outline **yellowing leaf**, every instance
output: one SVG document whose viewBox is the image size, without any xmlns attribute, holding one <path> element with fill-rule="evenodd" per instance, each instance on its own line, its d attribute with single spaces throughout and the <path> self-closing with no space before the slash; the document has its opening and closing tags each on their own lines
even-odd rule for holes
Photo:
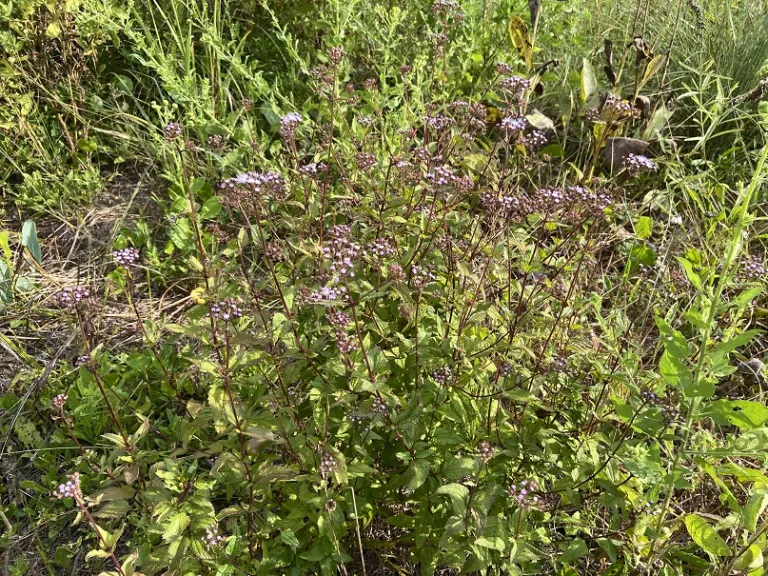
<svg viewBox="0 0 768 576">
<path fill-rule="evenodd" d="M 530 69 L 532 65 L 532 50 L 533 48 L 528 31 L 528 27 L 522 18 L 515 16 L 511 16 L 508 28 L 510 38 L 513 45 L 524 59 L 527 67 Z"/>
<path fill-rule="evenodd" d="M 685 518 L 685 524 L 689 534 L 695 543 L 707 553 L 718 556 L 731 556 L 732 554 L 729 546 L 709 524 L 705 519 L 696 514 L 688 514 Z"/>
</svg>

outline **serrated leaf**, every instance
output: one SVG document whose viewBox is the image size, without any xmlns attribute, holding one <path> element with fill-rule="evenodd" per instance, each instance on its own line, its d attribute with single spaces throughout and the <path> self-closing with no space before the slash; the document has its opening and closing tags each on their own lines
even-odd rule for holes
<svg viewBox="0 0 768 576">
<path fill-rule="evenodd" d="M 174 516 L 166 527 L 163 533 L 163 539 L 168 542 L 177 539 L 184 531 L 190 522 L 189 516 L 183 512 L 179 512 Z"/>
<path fill-rule="evenodd" d="M 731 556 L 732 553 L 728 545 L 708 523 L 705 519 L 696 514 L 688 514 L 685 518 L 685 524 L 688 532 L 694 542 L 707 553 L 717 556 Z"/>
<path fill-rule="evenodd" d="M 428 476 L 430 465 L 428 461 L 424 459 L 417 459 L 412 462 L 407 473 L 408 481 L 406 486 L 409 490 L 413 491 L 419 488 L 424 482 Z"/>
<path fill-rule="evenodd" d="M 454 481 L 471 474 L 474 472 L 475 464 L 474 459 L 466 457 L 458 457 L 450 455 L 441 468 L 441 476 L 450 481 Z"/>
<path fill-rule="evenodd" d="M 455 516 L 462 517 L 466 514 L 469 492 L 467 487 L 461 484 L 453 483 L 454 484 L 443 485 L 437 489 L 436 494 L 446 495 L 450 498 Z"/>
<path fill-rule="evenodd" d="M 294 532 L 289 528 L 281 531 L 280 536 L 281 541 L 289 546 L 294 550 L 299 549 L 300 543 Z"/>
</svg>

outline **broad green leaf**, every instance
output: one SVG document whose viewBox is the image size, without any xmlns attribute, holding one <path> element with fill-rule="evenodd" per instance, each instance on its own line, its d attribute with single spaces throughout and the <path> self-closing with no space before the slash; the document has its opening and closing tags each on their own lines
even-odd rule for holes
<svg viewBox="0 0 768 576">
<path fill-rule="evenodd" d="M 747 344 L 756 336 L 762 333 L 764 331 L 757 329 L 753 329 L 744 332 L 726 341 L 720 343 L 712 349 L 711 355 L 713 364 L 717 363 L 719 359 L 738 348 Z"/>
<path fill-rule="evenodd" d="M 169 542 L 179 537 L 190 523 L 190 518 L 185 512 L 179 512 L 173 517 L 165 528 L 163 535 L 163 539 Z"/>
<path fill-rule="evenodd" d="M 32 256 L 39 265 L 42 261 L 42 254 L 38 239 L 35 222 L 31 220 L 28 220 L 24 222 L 22 229 L 22 245 L 26 247 Z"/>
<path fill-rule="evenodd" d="M 639 239 L 648 239 L 652 234 L 653 225 L 653 221 L 650 217 L 644 216 L 639 218 L 635 226 L 635 232 Z"/>
<path fill-rule="evenodd" d="M 299 548 L 300 542 L 296 536 L 293 530 L 289 528 L 281 531 L 280 535 L 281 541 L 289 546 L 295 550 Z"/>
<path fill-rule="evenodd" d="M 749 576 L 761 576 L 765 573 L 762 569 L 764 563 L 763 554 L 761 548 L 756 544 L 752 544 L 736 561 L 734 565 L 735 571 L 740 574 L 749 574 Z"/>
<path fill-rule="evenodd" d="M 441 468 L 441 476 L 445 478 L 449 481 L 455 481 L 474 472 L 475 464 L 474 459 L 466 457 L 458 457 L 450 455 Z"/>
<path fill-rule="evenodd" d="M 583 557 L 588 554 L 589 550 L 584 540 L 580 539 L 577 539 L 570 542 L 565 549 L 559 559 L 560 562 L 564 563 L 568 563 Z"/>
<path fill-rule="evenodd" d="M 712 402 L 706 406 L 703 416 L 711 417 L 718 425 L 732 425 L 744 430 L 751 430 L 763 426 L 768 420 L 768 407 L 759 402 L 754 401 L 721 399 Z"/>
<path fill-rule="evenodd" d="M 688 260 L 681 257 L 677 257 L 678 262 L 681 264 L 688 280 L 698 290 L 702 289 L 702 284 L 701 279 L 697 273 L 693 269 L 693 264 Z"/>
<path fill-rule="evenodd" d="M 469 492 L 467 487 L 460 484 L 454 483 L 452 484 L 444 485 L 437 489 L 436 494 L 447 495 L 451 499 L 454 515 L 462 517 L 466 514 Z"/>
<path fill-rule="evenodd" d="M 707 553 L 717 556 L 731 556 L 732 553 L 728 545 L 719 535 L 707 522 L 704 518 L 696 514 L 688 514 L 685 518 L 685 523 L 687 530 L 693 541 Z"/>
<path fill-rule="evenodd" d="M 430 466 L 429 461 L 422 459 L 417 459 L 412 462 L 406 475 L 408 479 L 407 485 L 406 485 L 409 490 L 413 491 L 419 488 L 425 481 L 428 475 Z"/>
<path fill-rule="evenodd" d="M 751 532 L 755 532 L 759 520 L 768 503 L 768 493 L 762 488 L 753 493 L 747 503 L 743 508 L 742 512 L 743 526 Z"/>
<path fill-rule="evenodd" d="M 694 393 L 693 384 L 693 375 L 690 369 L 679 360 L 672 355 L 669 350 L 665 350 L 660 361 L 659 369 L 663 379 L 669 385 L 682 390 L 688 398 L 697 394 Z"/>
</svg>

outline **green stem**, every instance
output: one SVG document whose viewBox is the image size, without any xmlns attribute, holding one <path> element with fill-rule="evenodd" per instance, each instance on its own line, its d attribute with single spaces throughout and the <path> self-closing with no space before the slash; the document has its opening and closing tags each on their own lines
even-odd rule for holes
<svg viewBox="0 0 768 576">
<path fill-rule="evenodd" d="M 706 324 L 702 337 L 698 358 L 692 380 L 694 389 L 700 381 L 707 355 L 707 345 L 712 332 L 712 327 L 719 302 L 723 291 L 727 283 L 730 269 L 740 250 L 749 207 L 755 192 L 760 183 L 763 170 L 768 154 L 768 143 L 763 148 L 752 179 L 744 195 L 740 206 L 733 207 L 734 213 L 738 208 L 740 213 L 734 229 L 734 236 L 720 275 L 713 298 L 710 302 Z M 682 457 L 686 450 L 692 434 L 693 426 L 693 418 L 697 411 L 701 400 L 701 396 L 694 396 L 690 402 L 685 424 L 685 434 L 679 450 L 675 453 L 667 483 L 667 493 L 657 525 L 657 532 L 661 531 L 674 491 L 674 477 L 675 471 Z M 653 540 L 649 549 L 648 560 L 652 561 L 657 540 Z"/>
</svg>

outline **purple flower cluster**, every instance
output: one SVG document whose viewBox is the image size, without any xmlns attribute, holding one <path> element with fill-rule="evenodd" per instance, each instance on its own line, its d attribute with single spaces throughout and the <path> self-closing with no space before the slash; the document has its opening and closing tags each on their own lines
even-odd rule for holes
<svg viewBox="0 0 768 576">
<path fill-rule="evenodd" d="M 630 103 L 613 94 L 608 93 L 603 106 L 603 112 L 606 113 L 614 119 L 619 118 L 623 118 L 632 115 L 632 107 Z"/>
<path fill-rule="evenodd" d="M 429 172 L 424 175 L 424 180 L 431 183 L 436 188 L 449 189 L 453 189 L 459 192 L 468 192 L 472 190 L 474 186 L 474 182 L 471 178 L 458 176 L 454 173 L 452 169 L 446 166 L 436 166 Z"/>
<path fill-rule="evenodd" d="M 328 57 L 330 62 L 336 64 L 340 63 L 343 58 L 345 54 L 343 48 L 339 46 L 336 46 L 331 48 L 328 52 Z"/>
<path fill-rule="evenodd" d="M 377 164 L 378 160 L 375 154 L 361 151 L 355 155 L 355 162 L 357 167 L 362 170 L 367 171 L 369 170 Z"/>
<path fill-rule="evenodd" d="M 496 65 L 497 73 L 501 75 L 508 75 L 512 73 L 512 67 L 508 64 L 504 62 L 498 62 Z"/>
<path fill-rule="evenodd" d="M 516 138 L 521 133 L 522 133 L 526 126 L 526 120 L 523 116 L 517 115 L 512 116 L 507 116 L 501 120 L 500 126 L 507 138 L 512 139 Z"/>
<path fill-rule="evenodd" d="M 335 331 L 335 336 L 337 347 L 342 354 L 349 354 L 357 349 L 357 342 L 354 336 L 347 333 L 342 329 L 338 328 Z"/>
<path fill-rule="evenodd" d="M 89 290 L 83 286 L 79 285 L 73 288 L 67 287 L 61 290 L 54 295 L 54 299 L 60 307 L 70 309 L 75 307 L 80 303 L 86 300 L 90 295 Z"/>
<path fill-rule="evenodd" d="M 129 248 L 113 251 L 112 256 L 117 264 L 123 266 L 128 266 L 132 265 L 139 260 L 140 256 L 139 250 L 130 246 Z"/>
<path fill-rule="evenodd" d="M 326 171 L 328 167 L 322 163 L 316 163 L 312 162 L 314 163 L 309 163 L 299 168 L 299 173 L 305 176 L 315 176 Z"/>
<path fill-rule="evenodd" d="M 530 81 L 520 76 L 513 75 L 504 78 L 499 81 L 499 87 L 506 92 L 516 101 L 521 101 L 530 86 Z"/>
<path fill-rule="evenodd" d="M 414 287 L 418 289 L 422 289 L 435 280 L 434 274 L 427 268 L 417 265 L 413 265 L 411 268 L 411 282 Z"/>
<path fill-rule="evenodd" d="M 385 259 L 394 255 L 395 251 L 391 240 L 387 238 L 377 238 L 372 242 L 366 245 L 366 250 L 367 252 L 379 259 Z"/>
<path fill-rule="evenodd" d="M 486 441 L 481 441 L 478 446 L 478 452 L 483 461 L 483 462 L 487 463 L 491 459 L 492 459 L 495 453 L 495 448 L 490 442 Z"/>
<path fill-rule="evenodd" d="M 383 416 L 387 416 L 389 412 L 387 404 L 380 396 L 376 396 L 373 401 L 371 409 L 373 413 Z"/>
<path fill-rule="evenodd" d="M 351 320 L 349 316 L 345 313 L 340 311 L 334 311 L 327 314 L 329 322 L 332 326 L 336 328 L 340 328 L 348 326 L 351 324 Z"/>
<path fill-rule="evenodd" d="M 255 196 L 272 194 L 275 195 L 281 195 L 285 188 L 285 182 L 283 178 L 279 173 L 272 171 L 262 173 L 253 171 L 239 174 L 233 177 L 223 180 L 220 184 L 220 188 L 225 191 L 250 194 Z"/>
<path fill-rule="evenodd" d="M 449 13 L 462 10 L 458 2 L 454 0 L 437 0 L 433 5 L 431 10 L 434 14 Z"/>
<path fill-rule="evenodd" d="M 548 140 L 547 134 L 539 130 L 534 130 L 528 134 L 524 135 L 521 140 L 521 143 L 529 149 L 531 150 L 535 150 L 547 144 Z"/>
<path fill-rule="evenodd" d="M 455 124 L 455 120 L 449 117 L 439 114 L 434 116 L 426 116 L 424 119 L 425 125 L 430 129 L 434 131 L 442 131 L 447 129 L 451 127 Z"/>
<path fill-rule="evenodd" d="M 55 409 L 59 410 L 63 409 L 63 408 L 66 403 L 68 399 L 68 395 L 66 393 L 62 393 L 55 396 L 51 401 L 51 406 Z"/>
<path fill-rule="evenodd" d="M 648 390 L 643 390 L 640 395 L 644 403 L 650 406 L 658 407 L 663 420 L 668 424 L 680 421 L 683 417 L 681 410 L 669 399 L 658 395 Z"/>
<path fill-rule="evenodd" d="M 223 540 L 223 536 L 219 534 L 218 526 L 214 525 L 213 526 L 206 528 L 206 533 L 201 539 L 207 551 L 211 551 L 221 544 Z"/>
<path fill-rule="evenodd" d="M 757 280 L 763 278 L 766 274 L 766 269 L 765 265 L 760 257 L 756 255 L 752 255 L 752 256 L 741 261 L 741 276 L 747 280 Z"/>
<path fill-rule="evenodd" d="M 368 128 L 371 125 L 373 121 L 371 116 L 367 115 L 360 115 L 362 116 L 358 116 L 357 121 L 360 126 Z"/>
<path fill-rule="evenodd" d="M 532 196 L 523 195 L 498 197 L 494 193 L 488 192 L 481 195 L 481 206 L 491 215 L 509 219 L 525 217 L 530 214 L 537 213 L 551 215 L 560 211 L 565 211 L 572 214 L 598 214 L 611 204 L 612 199 L 607 193 L 600 191 L 593 191 L 581 186 L 573 186 L 566 188 L 541 188 Z"/>
<path fill-rule="evenodd" d="M 336 461 L 330 453 L 324 453 L 321 458 L 319 466 L 319 471 L 321 475 L 325 478 L 336 471 L 338 469 L 338 465 Z"/>
<path fill-rule="evenodd" d="M 298 125 L 302 123 L 303 119 L 301 115 L 295 112 L 290 112 L 280 117 L 280 133 L 282 137 L 288 140 L 293 140 L 295 136 L 295 132 Z"/>
<path fill-rule="evenodd" d="M 242 311 L 235 300 L 231 298 L 227 298 L 219 302 L 210 306 L 209 313 L 208 315 L 218 320 L 222 320 L 225 322 L 229 322 L 242 316 Z"/>
<path fill-rule="evenodd" d="M 627 173 L 631 176 L 644 172 L 651 173 L 657 170 L 656 164 L 646 156 L 630 153 L 624 158 L 622 163 Z"/>
<path fill-rule="evenodd" d="M 83 497 L 80 485 L 80 477 L 78 472 L 76 472 L 67 476 L 68 480 L 66 482 L 62 483 L 54 490 L 53 494 L 54 498 L 58 499 L 69 498 L 78 499 Z"/>
<path fill-rule="evenodd" d="M 436 369 L 432 372 L 432 378 L 439 384 L 443 385 L 449 382 L 453 379 L 453 373 L 449 366 L 443 366 Z"/>
<path fill-rule="evenodd" d="M 86 353 L 77 358 L 76 362 L 76 366 L 80 366 L 88 364 L 91 362 L 91 358 L 90 354 Z"/>
<path fill-rule="evenodd" d="M 513 374 L 513 365 L 509 362 L 504 361 L 498 366 L 499 372 L 502 377 L 508 377 Z"/>
<path fill-rule="evenodd" d="M 330 270 L 336 282 L 341 278 L 351 277 L 355 276 L 354 269 L 355 263 L 360 253 L 362 247 L 349 239 L 348 234 L 343 234 L 338 232 L 334 234 L 329 233 L 329 242 L 324 246 L 322 250 L 324 258 L 330 261 Z"/>
<path fill-rule="evenodd" d="M 335 287 L 323 286 L 318 290 L 310 293 L 307 299 L 314 302 L 332 302 L 342 300 L 346 298 L 347 291 L 346 287 L 342 286 Z"/>
<path fill-rule="evenodd" d="M 170 140 L 174 140 L 180 136 L 182 132 L 182 128 L 181 124 L 175 122 L 171 122 L 164 127 L 164 135 L 166 139 Z"/>
<path fill-rule="evenodd" d="M 508 496 L 513 499 L 521 507 L 537 507 L 540 503 L 540 499 L 535 493 L 537 486 L 535 482 L 531 480 L 523 480 L 518 484 L 512 484 L 507 492 Z"/>
<path fill-rule="evenodd" d="M 268 259 L 272 262 L 280 262 L 283 258 L 282 244 L 278 241 L 272 241 L 268 242 L 264 245 L 264 252 Z"/>
<path fill-rule="evenodd" d="M 224 142 L 224 137 L 220 135 L 210 135 L 207 139 L 207 145 L 209 149 L 219 150 L 223 148 Z"/>
</svg>

